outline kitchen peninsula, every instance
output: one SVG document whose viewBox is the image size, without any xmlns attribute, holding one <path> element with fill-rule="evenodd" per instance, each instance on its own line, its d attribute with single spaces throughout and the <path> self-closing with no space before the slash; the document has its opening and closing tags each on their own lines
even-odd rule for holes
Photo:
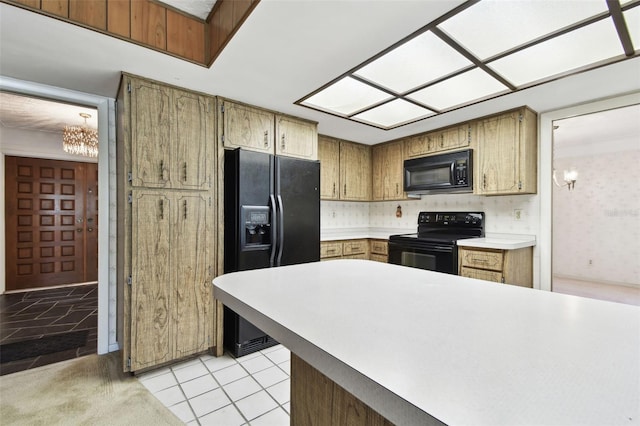
<svg viewBox="0 0 640 426">
<path fill-rule="evenodd" d="M 213 280 L 215 297 L 289 348 L 292 353 L 291 424 L 338 424 L 349 418 L 363 424 L 485 424 L 489 425 L 508 424 L 640 424 L 640 307 L 599 301 L 364 260 L 337 260 L 227 274 Z"/>
</svg>

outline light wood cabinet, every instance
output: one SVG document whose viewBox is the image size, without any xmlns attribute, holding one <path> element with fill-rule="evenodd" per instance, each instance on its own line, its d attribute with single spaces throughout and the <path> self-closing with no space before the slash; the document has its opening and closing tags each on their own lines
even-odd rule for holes
<svg viewBox="0 0 640 426">
<path fill-rule="evenodd" d="M 370 259 L 376 261 L 387 263 L 388 261 L 388 240 L 371 239 L 369 240 L 370 244 Z"/>
<path fill-rule="evenodd" d="M 211 141 L 213 137 L 213 120 L 211 113 L 215 107 L 214 100 L 205 96 L 176 89 L 141 79 L 128 79 L 127 86 L 131 105 L 130 124 L 131 136 L 130 140 L 131 148 L 130 180 L 133 186 L 190 189 L 209 189 L 211 185 L 211 174 L 204 163 L 213 147 Z"/>
<path fill-rule="evenodd" d="M 208 194 L 201 192 L 183 192 L 134 189 L 132 193 L 131 320 L 131 338 L 130 367 L 133 372 L 204 351 L 213 346 L 213 310 L 211 281 L 214 277 L 215 265 L 215 242 L 211 224 L 215 215 L 210 214 Z"/>
<path fill-rule="evenodd" d="M 537 193 L 537 118 L 535 113 L 527 108 L 520 108 L 509 112 L 479 120 L 476 127 L 477 141 L 476 167 L 474 193 L 482 195 L 503 195 L 533 193 Z"/>
<path fill-rule="evenodd" d="M 219 103 L 219 137 L 224 147 L 229 149 L 242 148 L 249 150 L 312 160 L 316 160 L 318 155 L 317 138 L 317 124 L 312 122 L 283 115 L 259 108 L 220 98 Z"/>
<path fill-rule="evenodd" d="M 383 200 L 398 200 L 406 198 L 406 194 L 403 189 L 404 175 L 404 144 L 401 140 L 389 143 L 374 145 L 371 150 L 372 154 L 372 200 L 376 201 Z"/>
<path fill-rule="evenodd" d="M 321 164 L 320 172 L 321 174 L 320 183 L 321 187 L 320 194 L 321 199 L 336 200 L 340 198 L 339 190 L 340 186 L 340 145 L 337 140 L 324 136 L 318 136 L 318 158 Z"/>
<path fill-rule="evenodd" d="M 459 275 L 466 277 L 532 288 L 533 284 L 533 267 L 532 248 L 530 247 L 512 250 L 506 250 L 464 247 L 459 247 Z"/>
<path fill-rule="evenodd" d="M 318 138 L 318 154 L 321 165 L 321 199 L 336 200 L 367 201 L 371 200 L 371 179 L 372 175 L 371 162 L 371 146 L 336 139 L 321 135 Z"/>
<path fill-rule="evenodd" d="M 221 305 L 213 300 L 211 282 L 218 270 L 217 245 L 220 237 L 216 220 L 220 208 L 216 182 L 218 150 L 215 146 L 215 98 L 187 91 L 125 74 L 118 94 L 117 125 L 118 235 L 118 339 L 121 345 L 124 371 L 140 371 L 210 349 L 217 355 L 222 355 L 222 338 Z"/>
<path fill-rule="evenodd" d="M 311 160 L 316 160 L 318 157 L 318 142 L 317 127 L 315 124 L 288 116 L 276 115 L 276 154 Z"/>
<path fill-rule="evenodd" d="M 330 260 L 342 258 L 345 259 L 369 259 L 369 245 L 367 239 L 355 239 L 353 240 L 325 241 L 320 242 L 320 254 L 321 260 Z"/>
<path fill-rule="evenodd" d="M 468 123 L 464 123 L 437 131 L 411 136 L 404 139 L 404 144 L 405 158 L 414 158 L 429 155 L 437 152 L 450 150 L 461 149 L 467 147 L 471 144 L 472 128 L 472 124 Z"/>
<path fill-rule="evenodd" d="M 330 242 L 321 242 L 320 257 L 321 259 L 334 258 L 338 258 L 342 257 L 342 242 Z"/>
<path fill-rule="evenodd" d="M 349 200 L 367 201 L 371 199 L 371 155 L 370 146 L 344 141 L 340 141 L 340 199 Z"/>
</svg>

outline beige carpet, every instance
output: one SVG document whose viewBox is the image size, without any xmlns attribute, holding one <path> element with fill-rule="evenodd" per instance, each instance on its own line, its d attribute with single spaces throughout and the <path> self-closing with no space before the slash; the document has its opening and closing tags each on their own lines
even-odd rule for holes
<svg viewBox="0 0 640 426">
<path fill-rule="evenodd" d="M 136 378 L 121 372 L 121 356 L 119 351 L 105 355 L 91 355 L 3 376 L 0 379 L 0 424 L 5 425 L 178 425 L 184 424 L 158 401 L 151 394 Z"/>
</svg>

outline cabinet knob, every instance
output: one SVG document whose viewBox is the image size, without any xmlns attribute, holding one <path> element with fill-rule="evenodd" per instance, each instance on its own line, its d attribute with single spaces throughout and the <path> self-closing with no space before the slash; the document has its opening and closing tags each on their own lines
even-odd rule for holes
<svg viewBox="0 0 640 426">
<path fill-rule="evenodd" d="M 264 132 L 264 146 L 265 148 L 269 146 L 268 137 L 268 130 Z"/>
</svg>

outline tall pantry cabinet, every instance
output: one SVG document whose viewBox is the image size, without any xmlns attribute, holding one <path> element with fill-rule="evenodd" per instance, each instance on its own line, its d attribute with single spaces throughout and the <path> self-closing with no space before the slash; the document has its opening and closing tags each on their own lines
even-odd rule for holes
<svg viewBox="0 0 640 426">
<path fill-rule="evenodd" d="M 125 372 L 143 370 L 210 349 L 219 355 L 222 350 L 221 306 L 213 300 L 211 283 L 218 270 L 216 250 L 218 242 L 217 221 L 219 210 L 216 181 L 218 155 L 215 135 L 216 99 L 211 97 L 124 74 L 122 80 L 117 103 L 118 129 L 117 141 L 118 189 L 118 244 L 119 334 Z"/>
</svg>

